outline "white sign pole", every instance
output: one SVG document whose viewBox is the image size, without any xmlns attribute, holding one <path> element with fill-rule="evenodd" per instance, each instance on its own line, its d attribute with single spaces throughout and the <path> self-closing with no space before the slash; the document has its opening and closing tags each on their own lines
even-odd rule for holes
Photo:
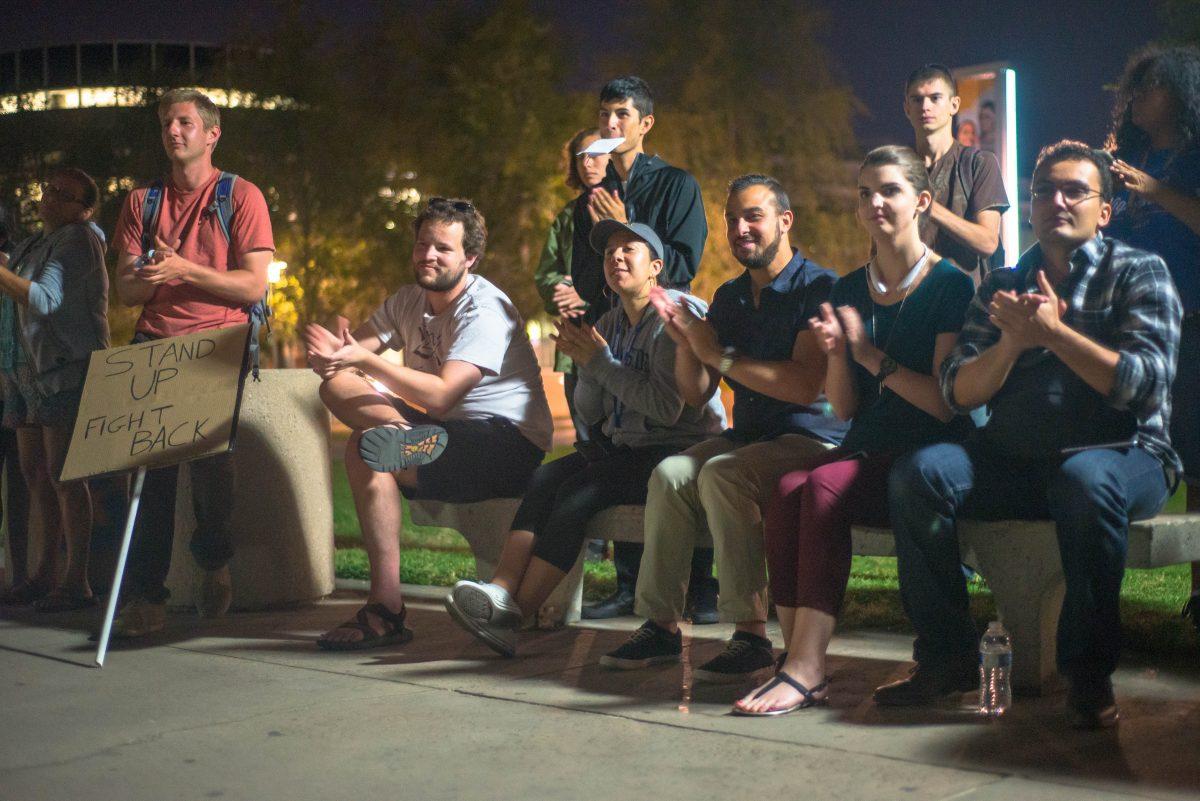
<svg viewBox="0 0 1200 801">
<path fill-rule="evenodd" d="M 102 629 L 99 638 L 99 644 L 95 660 L 98 667 L 103 667 L 119 596 L 137 514 L 147 468 L 141 465 L 137 471 L 122 541 Z"/>
</svg>

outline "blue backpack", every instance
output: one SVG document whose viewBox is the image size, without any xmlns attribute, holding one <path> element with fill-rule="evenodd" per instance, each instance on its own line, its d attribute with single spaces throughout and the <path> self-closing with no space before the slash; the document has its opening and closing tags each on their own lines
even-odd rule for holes
<svg viewBox="0 0 1200 801">
<path fill-rule="evenodd" d="M 250 325 L 249 352 L 253 379 L 259 382 L 259 333 L 262 326 L 266 326 L 268 338 L 271 332 L 269 320 L 272 313 L 269 301 L 270 291 L 269 286 L 262 299 L 247 307 Z M 227 242 L 231 241 L 231 227 L 233 219 L 232 191 L 238 175 L 223 171 L 217 181 L 214 201 L 206 210 L 215 214 Z M 164 185 L 160 179 L 149 185 L 143 204 L 141 245 L 144 253 L 148 253 L 153 248 L 158 219 L 161 209 Z"/>
</svg>

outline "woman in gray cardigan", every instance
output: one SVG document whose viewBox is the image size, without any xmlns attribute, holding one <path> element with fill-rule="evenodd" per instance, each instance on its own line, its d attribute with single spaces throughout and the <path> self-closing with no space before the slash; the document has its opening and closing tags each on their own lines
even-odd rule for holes
<svg viewBox="0 0 1200 801">
<path fill-rule="evenodd" d="M 104 262 L 105 236 L 91 220 L 100 199 L 94 180 L 80 169 L 66 168 L 54 172 L 43 186 L 38 209 L 43 231 L 18 245 L 5 269 L 0 269 L 0 370 L 4 378 L 4 425 L 16 429 L 21 465 L 34 503 L 39 508 L 45 534 L 40 564 L 29 583 L 47 588 L 49 593 L 33 603 L 36 610 L 50 612 L 67 611 L 92 605 L 95 601 L 86 576 L 92 523 L 90 495 L 86 481 L 59 482 L 78 408 L 90 353 L 110 346 L 107 316 L 108 280 Z M 67 566 L 60 581 L 54 586 L 61 535 L 66 538 Z"/>
<path fill-rule="evenodd" d="M 577 444 L 578 452 L 545 464 L 536 471 L 511 527 L 493 582 L 460 581 L 445 600 L 452 618 L 490 647 L 505 656 L 515 655 L 515 634 L 523 619 L 537 610 L 577 560 L 590 516 L 610 506 L 644 503 L 650 474 L 660 461 L 722 431 L 725 413 L 716 395 L 703 407 L 687 406 L 678 393 L 674 377 L 675 345 L 649 301 L 663 265 L 661 241 L 649 226 L 603 220 L 592 229 L 591 245 L 604 254 L 604 277 L 621 304 L 600 317 L 595 327 L 566 320 L 559 324 L 558 346 L 579 365 L 579 382 L 575 392 L 576 408 L 590 426 L 601 422 L 604 438 Z M 674 303 L 682 299 L 703 316 L 705 306 L 698 299 L 671 292 Z"/>
</svg>

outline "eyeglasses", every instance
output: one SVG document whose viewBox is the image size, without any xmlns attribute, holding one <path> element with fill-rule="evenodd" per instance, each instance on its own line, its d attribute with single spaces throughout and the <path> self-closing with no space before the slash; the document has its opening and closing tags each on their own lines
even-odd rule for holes
<svg viewBox="0 0 1200 801">
<path fill-rule="evenodd" d="M 1033 201 L 1052 201 L 1060 192 L 1065 206 L 1072 207 L 1094 197 L 1099 197 L 1103 195 L 1102 191 L 1092 189 L 1086 185 L 1073 183 L 1058 185 L 1049 182 L 1039 184 L 1033 187 L 1031 193 Z"/>
<path fill-rule="evenodd" d="M 473 204 L 467 201 L 450 199 L 443 197 L 430 197 L 428 203 L 431 207 L 435 205 L 448 206 L 459 212 L 470 213 L 474 213 L 476 210 Z"/>
<path fill-rule="evenodd" d="M 51 195 L 64 202 L 75 203 L 82 205 L 86 205 L 85 201 L 69 194 L 61 188 L 50 183 L 43 183 L 41 186 L 41 191 L 43 195 Z"/>
</svg>

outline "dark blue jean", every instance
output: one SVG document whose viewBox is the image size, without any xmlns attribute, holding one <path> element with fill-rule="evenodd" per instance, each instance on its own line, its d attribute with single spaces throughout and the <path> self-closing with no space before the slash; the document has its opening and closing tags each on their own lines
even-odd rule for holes
<svg viewBox="0 0 1200 801">
<path fill-rule="evenodd" d="M 1141 448 L 1087 450 L 1060 460 L 1015 464 L 973 439 L 965 444 L 940 444 L 917 450 L 896 462 L 889 481 L 889 500 L 896 545 L 902 603 L 917 632 L 913 658 L 922 663 L 961 662 L 975 657 L 979 635 L 970 616 L 955 519 L 1050 519 L 1055 522 L 1066 585 L 1057 638 L 1057 663 L 1061 673 L 1080 681 L 1108 676 L 1115 669 L 1120 651 L 1119 592 L 1125 565 L 1129 521 L 1154 516 L 1168 497 L 1169 486 L 1161 461 Z"/>
</svg>

